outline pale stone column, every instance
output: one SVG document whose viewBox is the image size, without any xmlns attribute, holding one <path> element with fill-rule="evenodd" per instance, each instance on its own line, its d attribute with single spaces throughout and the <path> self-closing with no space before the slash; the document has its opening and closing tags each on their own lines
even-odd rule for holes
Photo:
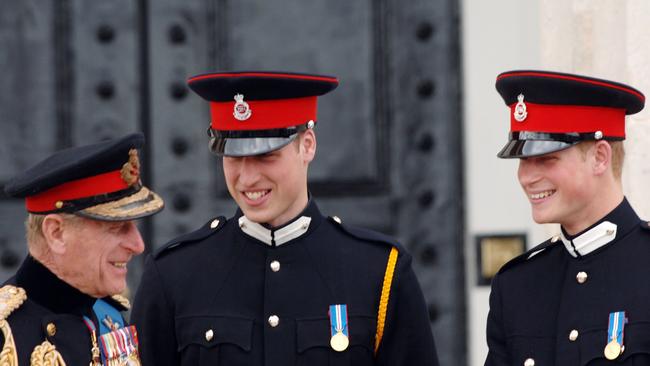
<svg viewBox="0 0 650 366">
<path fill-rule="evenodd" d="M 650 98 L 650 29 L 647 25 L 650 21 L 650 1 L 643 0 L 543 0 L 540 7 L 540 50 L 541 64 L 545 69 L 582 74 L 619 81 L 636 87 Z M 641 217 L 650 220 L 650 149 L 650 105 L 645 110 L 627 119 L 626 157 L 623 176 L 624 192 Z"/>
</svg>

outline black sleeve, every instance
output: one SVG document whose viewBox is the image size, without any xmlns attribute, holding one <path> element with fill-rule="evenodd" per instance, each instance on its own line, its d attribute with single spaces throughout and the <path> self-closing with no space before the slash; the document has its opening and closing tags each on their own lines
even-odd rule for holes
<svg viewBox="0 0 650 366">
<path fill-rule="evenodd" d="M 140 347 L 140 356 L 143 365 L 165 366 L 180 365 L 177 347 L 174 312 L 165 293 L 165 288 L 154 259 L 148 256 L 141 282 L 135 297 L 132 311 L 131 320 L 137 329 Z"/>
<path fill-rule="evenodd" d="M 494 366 L 509 365 L 511 364 L 508 353 L 506 343 L 505 334 L 503 326 L 503 322 L 501 302 L 497 275 L 493 278 L 489 302 L 490 304 L 490 308 L 487 321 L 487 341 L 489 350 L 487 358 L 485 362 L 485 366 Z"/>
<path fill-rule="evenodd" d="M 385 325 L 385 331 L 377 353 L 377 365 L 396 366 L 416 365 L 421 366 L 437 366 L 438 362 L 436 350 L 431 329 L 431 325 L 423 294 L 411 265 L 411 258 L 409 254 L 401 251 L 394 274 Z"/>
</svg>

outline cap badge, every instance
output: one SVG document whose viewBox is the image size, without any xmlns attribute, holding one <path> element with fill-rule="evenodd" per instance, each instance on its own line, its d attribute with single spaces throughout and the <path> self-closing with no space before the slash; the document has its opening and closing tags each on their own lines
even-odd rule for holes
<svg viewBox="0 0 650 366">
<path fill-rule="evenodd" d="M 122 179 L 126 182 L 128 186 L 132 186 L 140 181 L 140 166 L 137 149 L 129 149 L 129 160 L 122 166 L 121 171 L 121 175 Z"/>
<path fill-rule="evenodd" d="M 244 96 L 241 94 L 235 94 L 234 98 L 236 102 L 233 109 L 233 117 L 240 121 L 244 121 L 251 117 L 252 112 L 248 104 L 244 100 Z"/>
<path fill-rule="evenodd" d="M 517 98 L 518 100 L 513 114 L 516 121 L 521 122 L 522 122 L 526 119 L 527 115 L 527 108 L 525 103 L 524 102 L 524 96 L 523 94 L 519 94 Z"/>
</svg>

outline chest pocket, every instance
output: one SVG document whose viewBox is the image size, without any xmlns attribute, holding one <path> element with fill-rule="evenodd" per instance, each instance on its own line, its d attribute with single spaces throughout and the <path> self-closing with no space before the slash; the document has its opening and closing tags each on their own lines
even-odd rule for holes
<svg viewBox="0 0 650 366">
<path fill-rule="evenodd" d="M 625 325 L 624 332 L 624 344 L 625 348 L 622 354 L 617 357 L 614 361 L 610 361 L 605 358 L 604 353 L 607 337 L 607 329 L 599 329 L 586 331 L 582 332 L 578 338 L 581 358 L 580 365 L 590 366 L 605 365 L 610 365 L 614 362 L 628 365 L 650 365 L 650 322 L 631 322 Z"/>
<path fill-rule="evenodd" d="M 351 365 L 360 366 L 373 365 L 373 353 L 376 328 L 376 320 L 374 316 L 354 316 L 350 315 L 348 319 L 349 329 L 349 347 L 342 352 L 334 351 L 330 345 L 331 334 L 330 329 L 330 321 L 328 317 L 319 318 L 301 319 L 296 319 L 297 351 L 297 366 Z"/>
<path fill-rule="evenodd" d="M 221 359 L 237 360 L 244 361 L 251 350 L 253 323 L 253 319 L 216 316 L 193 316 L 189 317 L 180 317 L 176 319 L 176 332 L 178 344 L 178 351 L 181 356 L 181 365 L 219 365 Z"/>
</svg>

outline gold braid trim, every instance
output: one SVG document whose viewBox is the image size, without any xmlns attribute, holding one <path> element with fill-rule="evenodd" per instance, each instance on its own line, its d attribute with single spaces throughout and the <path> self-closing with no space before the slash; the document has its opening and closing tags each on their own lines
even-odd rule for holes
<svg viewBox="0 0 650 366">
<path fill-rule="evenodd" d="M 111 298 L 120 304 L 125 308 L 128 310 L 132 307 L 128 298 L 124 296 L 119 294 L 114 294 L 116 295 L 112 295 Z"/>
<path fill-rule="evenodd" d="M 392 246 L 389 256 L 384 278 L 378 312 L 377 323 L 374 352 L 376 355 L 380 345 L 383 335 L 386 316 L 387 309 L 393 277 L 398 255 L 398 250 Z"/>
<path fill-rule="evenodd" d="M 0 353 L 0 365 L 5 366 L 18 366 L 18 360 L 16 348 L 11 328 L 6 320 L 9 315 L 23 304 L 27 297 L 24 289 L 9 285 L 7 285 L 0 288 L 0 328 L 4 337 L 4 344 Z"/>
<path fill-rule="evenodd" d="M 95 215 L 107 217 L 114 217 L 135 216 L 159 210 L 163 205 L 162 199 L 155 193 L 143 186 L 139 191 L 131 195 L 118 200 L 100 204 L 82 210 L 82 212 L 87 213 L 91 215 Z"/>
<path fill-rule="evenodd" d="M 39 345 L 35 347 L 31 355 L 30 362 L 30 366 L 67 366 L 62 356 L 56 349 L 56 347 L 47 341 L 45 341 Z"/>
</svg>

